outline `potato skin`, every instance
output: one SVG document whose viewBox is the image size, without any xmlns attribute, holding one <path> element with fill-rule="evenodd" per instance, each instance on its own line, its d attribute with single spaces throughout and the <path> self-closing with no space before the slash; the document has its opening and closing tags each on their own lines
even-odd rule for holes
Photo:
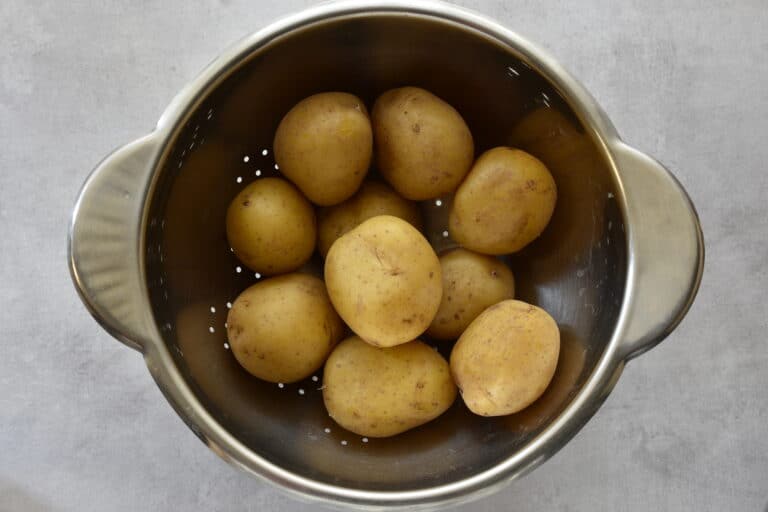
<svg viewBox="0 0 768 512">
<path fill-rule="evenodd" d="M 462 248 L 448 252 L 440 256 L 443 287 L 443 294 L 439 310 L 426 333 L 435 339 L 447 340 L 458 338 L 472 321 L 486 308 L 504 300 L 514 298 L 515 288 L 514 277 L 509 267 L 494 257 L 479 254 Z"/>
<path fill-rule="evenodd" d="M 325 206 L 340 203 L 354 194 L 364 179 L 371 162 L 373 147 L 372 129 L 365 105 L 357 96 L 341 92 L 327 92 L 313 95 L 299 102 L 284 116 L 277 129 L 273 145 L 275 159 L 282 173 L 295 184 L 315 204 Z"/>
<path fill-rule="evenodd" d="M 369 181 L 364 183 L 353 197 L 335 206 L 320 209 L 318 213 L 318 250 L 324 258 L 334 241 L 369 218 L 381 215 L 390 215 L 403 219 L 419 230 L 423 229 L 421 213 L 417 205 L 401 197 L 386 184 L 374 181 Z"/>
<path fill-rule="evenodd" d="M 482 154 L 475 163 L 467 177 L 456 192 L 449 217 L 449 227 L 452 237 L 463 246 L 481 253 L 495 255 L 517 252 L 534 240 L 543 232 L 553 213 L 557 196 L 556 185 L 552 176 L 544 164 L 533 156 L 521 150 L 504 147 L 497 147 Z"/>
<path fill-rule="evenodd" d="M 316 223 L 314 209 L 302 194 L 290 183 L 279 178 L 261 178 L 245 187 L 230 204 L 226 217 L 226 230 L 228 241 L 238 259 L 251 269 L 267 276 L 291 271 L 300 267 L 308 261 L 314 250 L 316 238 Z"/>
<path fill-rule="evenodd" d="M 445 412 L 456 399 L 456 387 L 451 379 L 449 365 L 438 352 L 418 340 L 386 349 L 371 346 L 356 335 L 340 343 L 326 362 L 323 380 L 323 398 L 330 416 L 345 429 L 360 435 L 372 437 L 386 437 L 395 435 L 428 422 Z"/>
<path fill-rule="evenodd" d="M 560 345 L 560 332 L 553 318 L 541 308 L 516 300 L 507 300 L 489 307 L 474 320 L 455 344 L 450 357 L 451 372 L 467 407 L 476 414 L 484 416 L 499 416 L 514 413 L 525 408 L 542 395 L 553 377 L 558 361 Z"/>
<path fill-rule="evenodd" d="M 376 100 L 372 112 L 372 122 L 375 141 L 375 153 L 377 166 L 380 172 L 399 194 L 410 200 L 425 200 L 447 194 L 455 190 L 470 168 L 474 157 L 474 142 L 466 122 L 452 106 L 428 91 L 415 87 L 404 87 L 387 91 Z"/>
<path fill-rule="evenodd" d="M 427 329 L 438 309 L 442 293 L 441 272 L 438 258 L 425 238 L 412 226 L 404 220 L 391 216 L 377 216 L 364 222 L 338 239 L 330 248 L 325 261 L 325 280 L 332 303 L 349 327 L 366 342 L 376 346 L 389 347 L 411 341 Z"/>
<path fill-rule="evenodd" d="M 307 377 L 322 366 L 328 355 L 344 334 L 344 325 L 332 306 L 322 280 L 306 274 L 294 273 L 263 280 L 243 291 L 234 302 L 227 316 L 227 331 L 230 347 L 238 362 L 252 375 L 270 382 L 295 382 Z"/>
</svg>

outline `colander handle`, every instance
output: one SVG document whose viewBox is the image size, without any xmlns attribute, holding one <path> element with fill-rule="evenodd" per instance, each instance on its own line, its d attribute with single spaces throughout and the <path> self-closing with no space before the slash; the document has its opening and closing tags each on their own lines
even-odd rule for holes
<svg viewBox="0 0 768 512">
<path fill-rule="evenodd" d="M 619 357 L 628 360 L 652 348 L 666 337 L 679 323 L 687 312 L 697 292 L 702 275 L 704 259 L 704 243 L 698 216 L 692 203 L 682 186 L 664 166 L 647 155 L 621 142 L 612 149 L 624 186 L 630 230 L 630 286 L 632 291 L 626 326 L 619 349 Z"/>
<path fill-rule="evenodd" d="M 92 315 L 109 333 L 128 346 L 141 351 L 150 336 L 151 328 L 154 324 L 145 298 L 146 294 L 140 271 L 140 232 L 146 187 L 151 175 L 158 145 L 152 134 L 117 149 L 100 163 L 87 179 L 79 193 L 71 220 L 68 239 L 68 257 L 71 276 L 81 298 Z"/>
</svg>

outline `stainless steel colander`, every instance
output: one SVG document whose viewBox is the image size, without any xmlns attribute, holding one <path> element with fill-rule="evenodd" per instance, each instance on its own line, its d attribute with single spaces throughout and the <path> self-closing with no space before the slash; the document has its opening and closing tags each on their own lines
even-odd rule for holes
<svg viewBox="0 0 768 512">
<path fill-rule="evenodd" d="M 477 496 L 535 467 L 563 446 L 596 411 L 615 384 L 626 362 L 659 342 L 678 324 L 694 298 L 703 268 L 703 243 L 697 216 L 684 190 L 660 164 L 622 142 L 607 117 L 579 83 L 534 45 L 484 17 L 442 3 L 382 0 L 341 2 L 312 8 L 253 34 L 218 58 L 174 99 L 151 134 L 108 155 L 87 180 L 76 203 L 69 234 L 69 261 L 74 282 L 90 312 L 112 335 L 143 354 L 153 378 L 183 420 L 216 453 L 245 470 L 306 496 L 356 505 L 431 505 Z M 420 428 L 389 439 L 365 439 L 345 431 L 330 420 L 321 402 L 321 374 L 297 384 L 278 385 L 257 381 L 239 367 L 227 346 L 225 323 L 228 307 L 241 290 L 261 278 L 239 263 L 227 245 L 223 223 L 227 204 L 244 185 L 262 177 L 280 175 L 269 146 L 280 118 L 297 100 L 319 91 L 350 91 L 370 102 L 385 89 L 404 85 L 420 85 L 445 99 L 463 114 L 474 134 L 478 152 L 497 145 L 512 145 L 528 150 L 548 164 L 558 184 L 559 200 L 552 222 L 540 240 L 507 260 L 517 276 L 519 297 L 542 306 L 558 320 L 562 333 L 562 352 L 554 381 L 541 399 L 521 413 L 499 418 L 474 417 L 458 401 L 444 416 Z M 450 197 L 423 203 L 429 237 L 438 249 L 452 245 L 446 221 Z"/>
</svg>

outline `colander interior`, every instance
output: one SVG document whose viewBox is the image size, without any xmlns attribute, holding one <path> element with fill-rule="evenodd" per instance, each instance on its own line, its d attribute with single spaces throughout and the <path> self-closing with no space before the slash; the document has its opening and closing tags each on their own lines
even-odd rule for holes
<svg viewBox="0 0 768 512">
<path fill-rule="evenodd" d="M 146 234 L 146 273 L 155 319 L 182 374 L 217 421 L 251 450 L 284 468 L 317 481 L 366 490 L 412 490 L 456 481 L 488 469 L 526 445 L 560 413 L 587 380 L 615 328 L 627 273 L 625 233 L 610 167 L 563 98 L 542 75 L 501 44 L 476 32 L 437 18 L 382 13 L 340 18 L 293 30 L 246 56 L 238 69 L 211 91 L 175 132 L 152 195 Z M 335 90 L 354 92 L 369 104 L 385 89 L 414 84 L 438 94 L 461 112 L 474 134 L 477 153 L 498 145 L 520 146 L 545 161 L 556 179 L 559 196 L 555 215 L 543 236 L 522 252 L 506 258 L 515 275 L 519 298 L 542 306 L 556 318 L 562 333 L 562 351 L 554 380 L 543 397 L 523 412 L 500 418 L 480 418 L 469 413 L 459 399 L 445 415 L 424 426 L 389 439 L 367 439 L 343 430 L 328 417 L 321 398 L 322 372 L 296 385 L 271 384 L 257 380 L 240 368 L 228 348 L 225 325 L 228 308 L 239 292 L 263 277 L 242 265 L 229 250 L 224 229 L 225 210 L 236 193 L 248 183 L 266 176 L 280 176 L 271 151 L 272 136 L 282 116 L 296 101 L 316 92 Z M 445 221 L 451 197 L 421 203 L 427 222 L 427 236 L 439 250 L 452 245 Z M 306 270 L 320 274 L 323 265 L 318 257 Z M 447 356 L 451 346 L 426 339 Z"/>
</svg>

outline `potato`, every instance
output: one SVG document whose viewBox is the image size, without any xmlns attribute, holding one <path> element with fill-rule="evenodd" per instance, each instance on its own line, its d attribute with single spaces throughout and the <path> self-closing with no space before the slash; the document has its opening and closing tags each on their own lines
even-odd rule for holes
<svg viewBox="0 0 768 512">
<path fill-rule="evenodd" d="M 440 260 L 442 273 L 443 293 L 439 309 L 427 332 L 432 337 L 443 340 L 456 339 L 479 314 L 488 307 L 504 300 L 514 298 L 514 278 L 511 271 L 504 263 L 493 257 L 479 254 L 463 249 L 456 249 L 441 255 Z"/>
<path fill-rule="evenodd" d="M 298 268 L 308 261 L 314 250 L 316 238 L 316 223 L 314 211 L 311 205 L 297 189 L 287 181 L 277 178 L 261 178 L 246 187 L 237 195 L 228 208 L 226 219 L 226 230 L 229 243 L 238 259 L 251 269 L 266 275 L 288 272 Z"/>
<path fill-rule="evenodd" d="M 365 182 L 354 196 L 341 204 L 321 209 L 318 215 L 318 250 L 324 258 L 332 244 L 335 240 L 367 219 L 381 215 L 390 215 L 403 219 L 418 229 L 422 228 L 421 214 L 417 205 L 400 197 L 388 186 L 382 183 L 373 181 Z"/>
<path fill-rule="evenodd" d="M 378 169 L 385 178 L 403 197 L 414 200 L 423 200 L 437 197 L 452 192 L 459 184 L 470 169 L 474 156 L 474 145 L 472 135 L 463 118 L 453 107 L 428 91 L 415 87 L 405 87 L 384 92 L 376 101 L 372 113 L 372 122 L 375 141 L 376 161 Z"/>
<path fill-rule="evenodd" d="M 366 342 L 376 346 L 389 347 L 411 341 L 426 330 L 437 312 L 442 294 L 441 273 L 439 261 L 431 246 L 418 230 L 405 221 L 394 216 L 377 216 L 364 222 L 338 239 L 331 247 L 325 260 L 325 277 L 329 295 L 334 306 L 349 327 Z"/>
<path fill-rule="evenodd" d="M 264 280 L 250 287 L 241 293 L 232 305 L 227 318 L 227 332 L 230 346 L 237 360 L 248 372 L 261 379 L 272 382 L 295 382 L 307 377 L 322 366 L 328 355 L 344 334 L 344 325 L 330 303 L 323 281 L 307 274 L 293 273 Z"/>
<path fill-rule="evenodd" d="M 450 361 L 451 372 L 467 407 L 476 414 L 484 416 L 499 416 L 514 413 L 523 409 L 535 401 L 545 390 L 553 377 L 558 361 L 560 345 L 560 333 L 554 319 L 541 308 L 516 300 L 507 300 L 489 307 L 474 320 L 460 337 L 451 352 Z"/>
<path fill-rule="evenodd" d="M 449 216 L 449 229 L 454 240 L 465 247 L 481 253 L 496 255 L 519 251 L 539 236 L 548 224 L 554 210 L 557 194 L 556 184 L 545 165 L 533 156 L 521 150 L 504 147 L 497 147 L 486 152 L 478 158 L 467 177 L 456 192 Z"/>
<path fill-rule="evenodd" d="M 375 348 L 355 335 L 341 342 L 328 359 L 325 366 L 323 381 L 323 398 L 329 414 L 343 428 L 360 435 L 372 437 L 385 437 L 392 436 L 431 421 L 449 408 L 456 398 L 456 388 L 451 378 L 448 364 L 439 353 L 427 345 L 417 340 L 391 348 Z"/>
<path fill-rule="evenodd" d="M 373 142 L 371 124 L 363 101 L 351 94 L 339 92 L 328 92 L 314 95 L 302 100 L 287 113 L 278 126 L 273 143 L 275 159 L 282 173 L 296 185 L 315 204 L 325 206 L 337 204 L 352 196 L 363 181 L 371 162 Z"/>
</svg>

